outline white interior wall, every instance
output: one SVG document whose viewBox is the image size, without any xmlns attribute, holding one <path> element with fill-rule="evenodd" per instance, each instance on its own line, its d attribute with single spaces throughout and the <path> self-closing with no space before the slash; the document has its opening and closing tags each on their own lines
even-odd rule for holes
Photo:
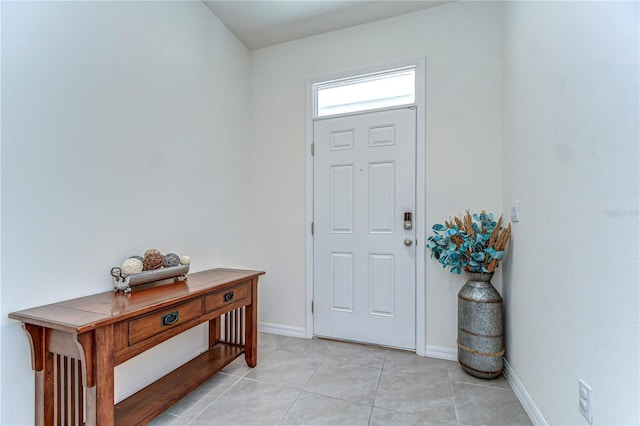
<svg viewBox="0 0 640 426">
<path fill-rule="evenodd" d="M 596 424 L 638 424 L 638 204 L 637 3 L 618 3 L 614 7 L 512 2 L 505 6 L 505 161 L 500 150 L 502 115 L 502 6 L 490 3 L 458 3 L 253 52 L 253 75 L 248 76 L 248 52 L 198 1 L 178 5 L 167 3 L 40 4 L 2 2 L 2 142 L 2 275 L 0 340 L 2 425 L 32 423 L 32 381 L 26 335 L 6 316 L 9 311 L 109 289 L 108 269 L 129 255 L 153 245 L 193 255 L 193 271 L 221 265 L 244 266 L 248 242 L 253 263 L 269 272 L 261 280 L 260 321 L 304 328 L 304 84 L 308 78 L 423 56 L 427 58 L 427 226 L 470 207 L 507 210 L 512 199 L 522 200 L 523 220 L 514 229 L 512 253 L 504 266 L 508 359 L 550 424 L 584 424 L 577 411 L 577 377 L 594 386 Z M 442 271 L 434 260 L 427 259 L 427 345 L 451 348 L 455 345 L 455 302 L 461 278 Z M 117 376 L 122 392 L 166 367 L 154 361 L 125 364 Z M 163 181 L 179 195 L 174 203 L 140 195 L 147 180 Z M 169 211 L 182 225 L 157 235 L 167 221 L 154 214 L 170 204 L 184 206 L 179 216 Z M 169 351 L 198 348 L 197 331 L 183 342 L 169 342 Z M 248 81 L 254 84 L 253 118 L 247 127 Z M 244 160 L 248 128 L 253 128 L 249 165 Z M 555 235 L 541 239 L 551 222 Z M 580 256 L 567 256 L 579 245 Z M 254 169 L 249 187 L 247 167 Z"/>
<path fill-rule="evenodd" d="M 313 78 L 418 58 L 426 56 L 426 218 L 415 218 L 427 222 L 427 228 L 469 208 L 490 210 L 499 213 L 502 205 L 501 133 L 502 129 L 502 8 L 498 2 L 457 2 L 419 12 L 257 50 L 252 52 L 252 99 L 251 200 L 260 208 L 252 210 L 251 221 L 260 237 L 252 241 L 253 255 L 268 272 L 261 280 L 260 321 L 300 330 L 305 327 L 305 241 L 309 226 L 305 221 L 305 82 Z M 435 260 L 427 259 L 427 300 L 426 341 L 429 348 L 443 348 L 451 354 L 455 354 L 457 293 L 465 277 L 447 273 Z M 499 273 L 493 281 L 500 288 Z"/>
<path fill-rule="evenodd" d="M 504 111 L 505 145 L 504 208 L 506 212 L 512 200 L 520 200 L 521 222 L 514 224 L 511 254 L 504 266 L 503 281 L 506 312 L 506 343 L 508 361 L 548 424 L 588 424 L 578 411 L 578 379 L 582 379 L 593 388 L 593 424 L 639 425 L 639 274 L 639 104 L 639 27 L 638 2 L 508 2 L 505 6 L 505 66 Z"/>
<path fill-rule="evenodd" d="M 131 255 L 152 247 L 192 256 L 192 272 L 219 266 L 248 266 L 246 254 L 248 209 L 248 155 L 249 52 L 201 2 L 2 2 L 2 280 L 1 303 L 2 425 L 33 424 L 33 378 L 27 337 L 18 322 L 7 319 L 8 312 L 111 289 L 109 270 Z M 119 367 L 116 373 L 116 397 L 120 398 L 169 368 L 166 364 L 195 354 L 204 342 L 204 334 L 195 330 Z"/>
<path fill-rule="evenodd" d="M 1 245 L 2 237 L 2 225 L 1 227 L 2 219 L 2 199 L 1 195 L 2 191 L 2 175 L 1 171 L 2 153 L 2 121 L 1 117 L 2 107 L 2 87 L 1 83 L 2 79 L 2 25 L 2 8 L 3 10 L 2 2 L 0 2 L 0 318 L 4 317 L 2 307 L 2 279 L 1 281 L 2 273 L 2 243 Z M 3 328 L 0 322 L 0 419 L 2 419 L 2 364 L 2 330 Z"/>
</svg>

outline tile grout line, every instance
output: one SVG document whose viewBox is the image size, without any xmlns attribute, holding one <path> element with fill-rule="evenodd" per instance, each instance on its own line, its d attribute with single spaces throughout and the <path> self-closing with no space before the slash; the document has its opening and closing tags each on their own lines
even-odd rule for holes
<svg viewBox="0 0 640 426">
<path fill-rule="evenodd" d="M 318 371 L 324 363 L 326 359 L 326 355 L 322 357 L 322 362 L 320 362 L 313 372 L 309 377 L 302 387 L 303 392 L 304 391 L 306 387 L 314 376 L 315 376 Z"/>
<path fill-rule="evenodd" d="M 293 386 L 280 384 L 269 381 L 262 379 L 257 378 L 247 377 L 250 370 L 245 374 L 247 375 L 240 377 L 250 381 L 266 384 L 278 387 L 284 388 L 301 391 L 305 391 L 306 386 L 315 374 L 322 364 L 321 362 L 319 365 L 309 377 L 305 383 L 300 387 Z"/>
<path fill-rule="evenodd" d="M 371 419 L 377 398 L 381 380 L 384 369 L 385 364 L 386 362 L 387 354 L 385 353 L 381 368 L 380 369 L 380 374 L 378 380 L 372 405 L 371 406 L 371 410 L 369 415 L 369 419 L 366 425 L 370 425 L 371 421 Z"/>
<path fill-rule="evenodd" d="M 447 375 L 451 393 L 451 395 L 454 405 L 454 411 L 456 418 L 456 424 L 460 424 L 460 416 L 459 418 L 457 403 L 453 389 L 453 384 L 452 386 L 453 379 L 452 381 L 450 373 L 449 364 L 445 362 L 445 366 L 447 371 Z"/>
<path fill-rule="evenodd" d="M 363 403 L 345 399 L 333 396 L 323 394 L 311 391 L 305 390 L 301 391 L 303 392 L 318 396 L 348 403 L 354 405 L 362 406 L 365 407 L 369 407 L 370 405 L 366 403 Z"/>
<path fill-rule="evenodd" d="M 281 424 L 283 420 L 291 410 L 291 409 L 295 403 L 299 399 L 303 392 L 324 397 L 338 400 L 353 404 L 368 406 L 367 404 L 361 404 L 339 398 L 334 397 L 326 395 L 316 393 L 305 389 L 306 387 L 318 371 L 327 360 L 332 361 L 327 355 L 323 355 L 322 360 L 309 377 L 301 389 L 295 389 L 299 391 L 298 394 L 287 410 L 284 414 L 279 420 L 277 424 Z"/>
<path fill-rule="evenodd" d="M 275 424 L 277 425 L 281 425 L 284 419 L 290 411 L 293 406 L 299 398 L 303 391 L 302 390 L 298 390 L 298 393 L 285 412 Z"/>
<path fill-rule="evenodd" d="M 230 377 L 235 377 L 237 378 L 233 383 L 219 395 L 215 398 L 201 410 L 190 420 L 188 421 L 187 425 L 191 425 L 199 416 L 224 395 L 239 382 L 242 378 L 243 377 L 240 377 L 228 375 Z"/>
<path fill-rule="evenodd" d="M 284 413 L 279 419 L 276 423 L 276 425 L 280 425 L 289 413 L 304 391 L 304 389 L 315 374 L 324 362 L 326 357 L 322 356 L 322 360 L 314 370 L 313 372 L 302 386 L 301 388 L 290 388 L 298 391 L 298 393 L 287 409 Z M 277 385 L 269 382 L 263 382 L 257 379 L 247 378 L 245 379 L 249 380 L 253 380 L 259 382 L 277 386 L 286 387 L 288 386 Z M 277 348 L 273 350 L 272 354 L 275 354 L 279 352 L 287 352 L 295 355 L 294 353 L 283 350 L 281 351 Z M 303 354 L 304 356 L 308 356 L 307 354 Z"/>
</svg>

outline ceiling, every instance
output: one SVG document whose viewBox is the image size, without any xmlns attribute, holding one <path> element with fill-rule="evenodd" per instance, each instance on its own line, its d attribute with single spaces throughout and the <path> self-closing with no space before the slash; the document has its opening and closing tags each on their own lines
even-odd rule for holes
<svg viewBox="0 0 640 426">
<path fill-rule="evenodd" d="M 202 0 L 207 7 L 251 50 L 301 38 L 388 18 L 440 5 L 452 0 L 350 0 L 346 1 L 326 0 Z"/>
</svg>

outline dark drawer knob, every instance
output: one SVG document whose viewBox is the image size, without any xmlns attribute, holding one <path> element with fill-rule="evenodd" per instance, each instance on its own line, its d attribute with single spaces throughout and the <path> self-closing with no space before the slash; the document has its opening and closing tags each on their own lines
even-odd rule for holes
<svg viewBox="0 0 640 426">
<path fill-rule="evenodd" d="M 171 325 L 177 322 L 179 317 L 179 311 L 175 311 L 170 313 L 166 314 L 161 317 L 161 324 L 162 326 L 166 326 Z"/>
<path fill-rule="evenodd" d="M 231 292 L 224 294 L 224 302 L 228 302 L 232 300 L 233 300 L 234 296 L 234 292 L 232 290 Z"/>
</svg>

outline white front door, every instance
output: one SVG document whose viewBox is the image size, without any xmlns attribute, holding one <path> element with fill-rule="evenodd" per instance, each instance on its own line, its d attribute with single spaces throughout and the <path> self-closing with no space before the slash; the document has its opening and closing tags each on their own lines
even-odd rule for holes
<svg viewBox="0 0 640 426">
<path fill-rule="evenodd" d="M 314 335 L 370 343 L 415 350 L 415 226 L 405 230 L 405 213 L 411 214 L 411 219 L 415 221 L 416 119 L 415 108 L 396 109 L 315 120 L 314 128 Z"/>
</svg>

